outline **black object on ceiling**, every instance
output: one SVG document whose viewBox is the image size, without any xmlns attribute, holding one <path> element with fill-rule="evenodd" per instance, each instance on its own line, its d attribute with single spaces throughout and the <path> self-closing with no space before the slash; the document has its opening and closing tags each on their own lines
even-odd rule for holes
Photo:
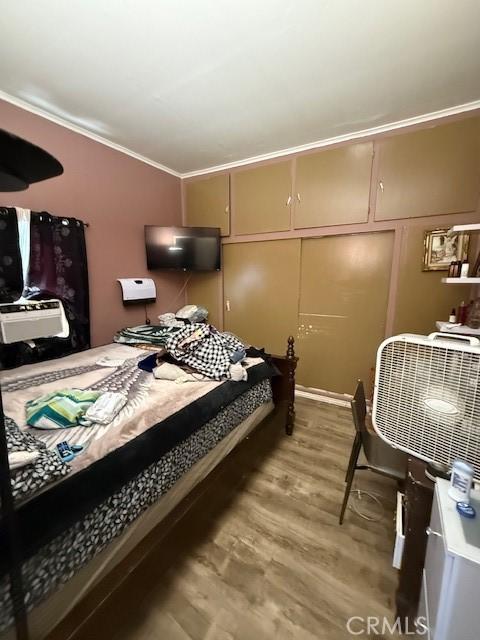
<svg viewBox="0 0 480 640">
<path fill-rule="evenodd" d="M 35 145 L 0 128 L 0 191 L 19 191 L 27 189 L 30 184 L 63 174 L 63 166 L 52 155 Z"/>
</svg>

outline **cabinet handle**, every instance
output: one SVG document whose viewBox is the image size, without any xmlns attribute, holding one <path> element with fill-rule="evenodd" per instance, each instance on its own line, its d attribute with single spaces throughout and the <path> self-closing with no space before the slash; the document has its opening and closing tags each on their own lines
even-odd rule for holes
<svg viewBox="0 0 480 640">
<path fill-rule="evenodd" d="M 296 196 L 297 202 L 299 203 L 301 202 L 301 198 L 300 193 L 297 193 Z"/>
<path fill-rule="evenodd" d="M 226 311 L 229 312 L 230 312 L 231 308 L 230 307 L 230 300 L 227 299 L 226 302 Z"/>
<path fill-rule="evenodd" d="M 225 208 L 225 214 L 228 214 L 229 212 L 229 208 L 228 204 Z"/>
<path fill-rule="evenodd" d="M 384 193 L 384 185 L 383 181 L 379 181 L 379 186 L 382 193 Z"/>
<path fill-rule="evenodd" d="M 427 537 L 428 536 L 434 536 L 442 538 L 443 537 L 442 534 L 439 533 L 433 530 L 432 530 L 430 526 L 428 526 L 426 530 Z"/>
<path fill-rule="evenodd" d="M 292 200 L 292 196 L 290 195 L 289 195 L 286 202 L 286 206 L 289 206 L 290 205 Z"/>
</svg>

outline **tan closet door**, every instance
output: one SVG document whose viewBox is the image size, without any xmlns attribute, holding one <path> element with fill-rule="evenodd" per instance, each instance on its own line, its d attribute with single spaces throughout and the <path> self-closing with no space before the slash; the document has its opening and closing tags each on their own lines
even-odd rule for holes
<svg viewBox="0 0 480 640">
<path fill-rule="evenodd" d="M 318 153 L 299 156 L 296 161 L 294 228 L 301 228 L 364 222 L 368 220 L 370 185 L 373 154 L 373 142 L 368 142 L 322 151 Z"/>
<path fill-rule="evenodd" d="M 339 393 L 353 393 L 358 377 L 364 380 L 366 388 L 370 390 L 370 383 L 378 345 L 384 337 L 393 245 L 393 231 L 305 240 L 302 244 L 299 326 L 298 330 L 297 351 L 300 358 L 297 379 L 298 384 Z"/>
<path fill-rule="evenodd" d="M 300 261 L 300 239 L 284 240 L 224 245 L 224 323 L 225 329 L 233 332 L 240 337 L 257 346 L 264 347 L 270 352 L 284 354 L 286 350 L 288 335 L 295 335 L 298 310 L 298 296 Z"/>
<path fill-rule="evenodd" d="M 221 272 L 209 272 L 207 273 L 192 273 L 187 286 L 186 293 L 186 300 L 187 304 L 193 304 L 206 307 L 209 313 L 208 322 L 221 330 L 221 318 L 220 313 L 222 301 L 222 276 Z"/>
<path fill-rule="evenodd" d="M 228 174 L 222 174 L 204 178 L 196 179 L 185 183 L 185 220 L 187 226 L 195 226 L 218 227 L 221 229 L 221 236 L 228 236 L 230 232 L 229 195 L 229 178 Z"/>
<path fill-rule="evenodd" d="M 380 140 L 376 143 L 379 156 L 379 175 L 377 190 L 376 220 L 383 220 L 461 212 L 476 211 L 480 189 L 480 118 L 474 118 Z"/>
<path fill-rule="evenodd" d="M 232 185 L 232 205 L 234 220 L 234 233 L 238 235 L 290 230 L 291 202 L 291 161 L 285 161 L 245 170 L 240 170 L 231 175 Z"/>
</svg>

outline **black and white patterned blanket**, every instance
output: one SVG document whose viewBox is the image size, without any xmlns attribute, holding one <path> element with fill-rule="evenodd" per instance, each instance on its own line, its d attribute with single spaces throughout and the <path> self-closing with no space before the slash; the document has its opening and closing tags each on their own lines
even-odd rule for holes
<svg viewBox="0 0 480 640">
<path fill-rule="evenodd" d="M 55 452 L 47 449 L 46 445 L 31 434 L 21 431 L 11 418 L 4 417 L 8 452 L 36 452 L 38 456 L 34 463 L 11 471 L 11 481 L 14 499 L 16 503 L 30 497 L 54 481 L 66 476 L 70 469 L 68 465 L 64 464 Z"/>
<path fill-rule="evenodd" d="M 187 326 L 170 336 L 164 346 L 172 356 L 208 377 L 214 380 L 230 379 L 231 354 L 245 348 L 243 343 L 232 334 L 219 332 L 212 325 L 204 324 L 193 324 Z"/>
</svg>

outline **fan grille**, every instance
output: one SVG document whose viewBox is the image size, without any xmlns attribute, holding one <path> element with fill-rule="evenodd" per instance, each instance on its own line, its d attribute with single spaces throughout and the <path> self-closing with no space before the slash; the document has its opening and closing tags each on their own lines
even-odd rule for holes
<svg viewBox="0 0 480 640">
<path fill-rule="evenodd" d="M 374 413 L 374 422 L 376 430 L 393 445 L 411 454 L 425 459 L 450 465 L 454 459 L 461 458 L 474 466 L 476 478 L 480 478 L 480 394 L 479 390 L 480 350 L 467 347 L 460 349 L 450 348 L 443 343 L 394 340 L 384 346 L 379 356 Z"/>
</svg>

